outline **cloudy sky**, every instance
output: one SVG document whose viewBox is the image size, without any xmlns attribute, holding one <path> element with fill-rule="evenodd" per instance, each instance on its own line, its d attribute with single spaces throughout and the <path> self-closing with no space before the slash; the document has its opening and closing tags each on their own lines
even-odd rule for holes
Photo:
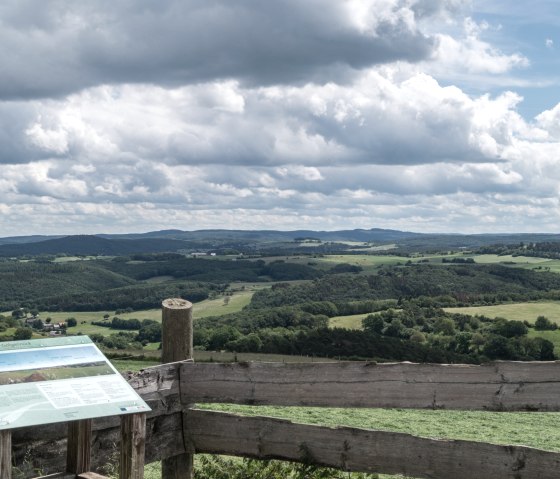
<svg viewBox="0 0 560 479">
<path fill-rule="evenodd" d="M 556 0 L 342 0 L 5 0 L 0 5 L 0 236 L 36 234 L 138 232 L 169 228 L 294 229 L 390 228 L 423 232 L 560 232 L 560 13 Z"/>
</svg>

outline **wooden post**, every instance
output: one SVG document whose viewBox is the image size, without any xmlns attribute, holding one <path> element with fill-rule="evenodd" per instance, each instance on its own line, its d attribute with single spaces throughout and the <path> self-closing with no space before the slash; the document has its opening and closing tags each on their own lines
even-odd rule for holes
<svg viewBox="0 0 560 479">
<path fill-rule="evenodd" d="M 12 475 L 12 436 L 10 430 L 2 430 L 0 433 L 0 479 L 11 479 Z"/>
<path fill-rule="evenodd" d="M 162 362 L 166 363 L 193 359 L 193 329 L 192 304 L 188 301 L 179 298 L 165 299 L 162 304 Z M 162 461 L 162 479 L 192 479 L 194 475 L 193 466 L 193 454 L 181 454 Z"/>
<path fill-rule="evenodd" d="M 133 414 L 121 416 L 121 439 L 120 462 L 120 479 L 143 479 L 144 475 L 144 464 L 146 433 L 146 414 Z"/>
<path fill-rule="evenodd" d="M 193 358 L 193 331 L 192 304 L 188 301 L 177 298 L 167 299 L 162 303 L 162 363 L 167 363 L 186 360 Z"/>
<path fill-rule="evenodd" d="M 68 423 L 67 461 L 67 472 L 78 475 L 79 474 L 90 471 L 91 463 L 91 443 L 92 419 L 84 419 L 86 420 L 73 421 Z"/>
</svg>

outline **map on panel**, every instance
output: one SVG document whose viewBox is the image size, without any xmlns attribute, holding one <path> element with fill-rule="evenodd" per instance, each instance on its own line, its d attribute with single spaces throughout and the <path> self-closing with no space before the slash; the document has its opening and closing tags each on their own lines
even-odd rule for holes
<svg viewBox="0 0 560 479">
<path fill-rule="evenodd" d="M 6 342 L 0 343 L 0 430 L 90 418 L 145 412 L 151 410 L 147 405 L 87 336 L 70 337 Z"/>
</svg>

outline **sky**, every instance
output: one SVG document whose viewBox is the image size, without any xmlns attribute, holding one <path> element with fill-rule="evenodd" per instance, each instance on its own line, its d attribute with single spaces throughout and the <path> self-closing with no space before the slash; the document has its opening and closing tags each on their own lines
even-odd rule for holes
<svg viewBox="0 0 560 479">
<path fill-rule="evenodd" d="M 386 228 L 420 232 L 488 233 L 511 232 L 560 232 L 560 11 L 557 0 L 253 0 L 5 0 L 0 5 L 0 236 L 145 232 L 163 229 L 312 229 L 319 230 Z"/>
</svg>

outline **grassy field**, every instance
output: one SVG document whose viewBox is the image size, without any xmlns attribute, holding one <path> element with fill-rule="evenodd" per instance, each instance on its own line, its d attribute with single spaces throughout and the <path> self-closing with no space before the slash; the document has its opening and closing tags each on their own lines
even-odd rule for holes
<svg viewBox="0 0 560 479">
<path fill-rule="evenodd" d="M 553 261 L 545 258 L 534 257 L 520 256 L 502 255 L 486 254 L 484 255 L 478 255 L 472 256 L 476 263 L 485 264 L 505 263 L 526 264 L 534 264 L 547 263 Z"/>
<path fill-rule="evenodd" d="M 550 301 L 546 302 L 531 302 L 507 304 L 488 306 L 445 308 L 447 312 L 475 315 L 483 315 L 491 318 L 502 317 L 511 320 L 517 320 L 521 321 L 526 320 L 533 324 L 538 316 L 542 315 L 554 322 L 560 325 L 560 301 Z"/>
<path fill-rule="evenodd" d="M 350 329 L 362 329 L 362 320 L 371 313 L 365 314 L 359 314 L 355 315 L 341 316 L 333 317 L 329 319 L 329 327 L 334 328 L 336 327 Z"/>
</svg>

